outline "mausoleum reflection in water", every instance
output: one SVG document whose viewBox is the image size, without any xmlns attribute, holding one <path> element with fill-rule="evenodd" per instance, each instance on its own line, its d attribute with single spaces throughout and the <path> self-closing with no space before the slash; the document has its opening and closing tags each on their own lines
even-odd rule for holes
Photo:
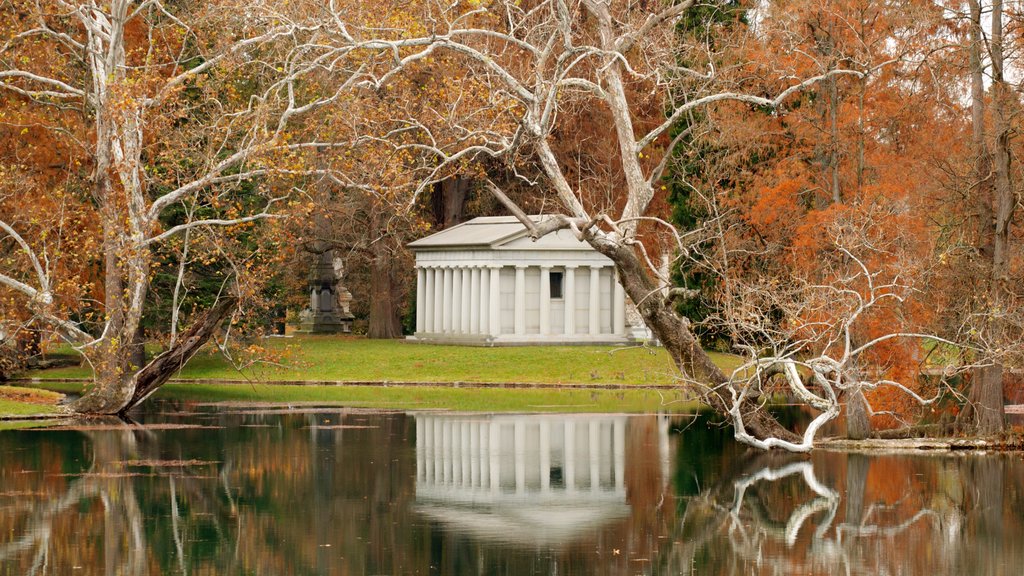
<svg viewBox="0 0 1024 576">
<path fill-rule="evenodd" d="M 623 415 L 416 415 L 416 495 L 417 511 L 446 525 L 449 529 L 488 539 L 514 543 L 556 545 L 569 543 L 605 524 L 630 516 L 627 500 L 627 431 L 634 419 Z M 665 458 L 656 472 L 664 485 L 668 479 L 669 418 L 659 417 L 657 453 Z"/>
</svg>

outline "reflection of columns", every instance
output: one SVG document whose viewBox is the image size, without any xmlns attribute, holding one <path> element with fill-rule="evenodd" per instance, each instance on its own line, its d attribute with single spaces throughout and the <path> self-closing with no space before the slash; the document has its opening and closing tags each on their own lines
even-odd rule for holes
<svg viewBox="0 0 1024 576">
<path fill-rule="evenodd" d="M 461 288 L 461 323 L 459 327 L 459 331 L 464 334 L 470 333 L 471 307 L 471 271 L 468 267 L 461 270 L 462 281 Z"/>
<path fill-rule="evenodd" d="M 621 281 L 618 269 L 615 269 L 613 284 L 613 295 L 612 299 L 613 317 L 613 333 L 620 336 L 625 334 L 625 293 Z"/>
<path fill-rule="evenodd" d="M 444 268 L 443 279 L 442 304 L 442 329 L 445 333 L 452 331 L 452 300 L 453 278 L 453 270 L 450 268 Z"/>
<path fill-rule="evenodd" d="M 479 422 L 475 421 L 469 424 L 469 431 L 470 437 L 469 441 L 470 459 L 470 485 L 475 488 L 480 486 L 480 456 L 481 452 L 480 443 L 480 426 Z"/>
<path fill-rule="evenodd" d="M 416 323 L 415 332 L 423 332 L 425 328 L 425 308 L 426 296 L 425 292 L 426 276 L 426 270 L 421 267 L 417 267 L 416 294 Z"/>
<path fill-rule="evenodd" d="M 417 465 L 417 481 L 428 481 L 426 470 L 427 459 L 426 459 L 431 441 L 426 432 L 426 420 L 423 418 L 416 418 L 416 443 Z"/>
<path fill-rule="evenodd" d="M 526 303 L 525 284 L 525 272 L 526 266 L 518 265 L 515 268 L 514 316 L 514 331 L 517 336 L 525 335 L 526 331 L 526 322 L 525 307 Z"/>
<path fill-rule="evenodd" d="M 501 335 L 500 301 L 500 267 L 496 266 L 489 269 L 490 283 L 489 314 L 490 334 L 496 337 Z"/>
<path fill-rule="evenodd" d="M 441 472 L 440 479 L 441 483 L 446 484 L 452 482 L 452 420 L 443 420 L 441 423 Z"/>
<path fill-rule="evenodd" d="M 565 336 L 570 336 L 575 335 L 576 331 L 575 314 L 575 266 L 566 266 L 565 270 L 564 287 L 564 332 Z"/>
<path fill-rule="evenodd" d="M 441 436 L 440 434 L 441 420 L 434 420 L 430 433 L 432 453 L 432 463 L 433 465 L 428 473 L 433 484 L 437 484 L 440 480 L 441 455 L 439 441 Z"/>
<path fill-rule="evenodd" d="M 564 437 L 563 472 L 566 491 L 571 495 L 575 490 L 575 422 L 570 418 L 565 421 L 564 426 Z"/>
<path fill-rule="evenodd" d="M 590 492 L 597 492 L 600 485 L 600 449 L 601 445 L 600 438 L 600 423 L 595 420 L 591 420 L 588 424 L 588 450 L 590 469 Z"/>
<path fill-rule="evenodd" d="M 480 456 L 480 480 L 478 486 L 482 488 L 489 487 L 490 472 L 489 465 L 490 458 L 489 437 L 489 423 L 480 423 L 478 429 L 479 436 Z"/>
<path fill-rule="evenodd" d="M 434 294 L 435 290 L 435 271 L 432 267 L 425 269 L 425 278 L 424 301 L 423 305 L 424 311 L 424 326 L 423 331 L 430 333 L 435 331 L 434 324 L 435 316 L 434 312 L 435 308 Z"/>
<path fill-rule="evenodd" d="M 481 332 L 480 327 L 480 320 L 481 316 L 480 312 L 481 292 L 481 270 L 477 267 L 471 268 L 470 295 L 469 333 L 478 334 Z"/>
<path fill-rule="evenodd" d="M 613 422 L 613 441 L 615 480 L 614 479 L 616 490 L 624 490 L 624 481 L 626 433 L 626 422 L 624 418 L 620 418 Z"/>
<path fill-rule="evenodd" d="M 470 431 L 470 423 L 466 422 L 461 422 L 459 428 L 460 428 L 459 455 L 460 464 L 459 485 L 464 486 L 470 485 L 471 473 L 471 455 L 470 448 L 471 444 Z"/>
<path fill-rule="evenodd" d="M 489 430 L 489 461 L 490 489 L 493 494 L 499 492 L 500 472 L 500 461 L 499 457 L 500 439 L 500 427 L 496 422 L 492 421 L 488 424 Z"/>
<path fill-rule="evenodd" d="M 550 282 L 550 276 L 551 266 L 541 266 L 540 285 L 539 334 L 546 335 L 550 333 L 550 309 L 551 305 Z"/>
<path fill-rule="evenodd" d="M 600 268 L 595 266 L 590 266 L 590 273 L 589 300 L 589 333 L 591 336 L 600 334 Z"/>
<path fill-rule="evenodd" d="M 526 432 L 525 431 L 525 425 L 522 418 L 516 418 L 513 425 L 514 433 L 514 462 L 516 493 L 523 493 L 525 489 L 526 448 L 525 443 Z"/>
<path fill-rule="evenodd" d="M 450 294 L 451 303 L 451 332 L 458 333 L 461 331 L 461 325 L 463 308 L 462 303 L 462 287 L 463 271 L 460 267 L 452 270 L 453 276 L 452 286 Z"/>
<path fill-rule="evenodd" d="M 544 493 L 550 492 L 550 476 L 551 462 L 550 427 L 550 420 L 544 419 L 539 424 L 540 471 L 541 491 Z"/>
</svg>

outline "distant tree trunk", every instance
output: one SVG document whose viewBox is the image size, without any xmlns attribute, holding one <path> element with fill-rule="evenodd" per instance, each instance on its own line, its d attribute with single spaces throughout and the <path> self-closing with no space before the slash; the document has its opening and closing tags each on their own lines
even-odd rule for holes
<svg viewBox="0 0 1024 576">
<path fill-rule="evenodd" d="M 383 242 L 379 242 L 371 247 L 372 256 L 370 260 L 371 271 L 370 278 L 370 306 L 367 337 L 373 339 L 387 339 L 400 338 L 402 334 L 400 311 L 401 307 L 401 302 L 397 295 L 396 279 L 394 274 L 395 260 L 391 248 Z"/>
<path fill-rule="evenodd" d="M 851 439 L 858 440 L 865 439 L 870 435 L 872 431 L 868 408 L 868 404 L 861 389 L 856 388 L 849 391 L 846 395 L 846 417 L 847 437 Z"/>
<path fill-rule="evenodd" d="M 980 2 L 971 0 L 969 4 L 971 23 L 970 63 L 972 76 L 972 116 L 973 128 L 972 143 L 975 156 L 975 200 L 978 210 L 978 255 L 988 272 L 986 280 L 988 308 L 997 310 L 1005 298 L 1004 285 L 1008 271 L 1009 226 L 1014 206 L 1013 190 L 1010 181 L 1010 91 L 1003 76 L 1003 59 L 1002 0 L 995 0 L 992 7 L 991 38 L 988 48 L 992 66 L 992 95 L 994 139 L 991 152 L 985 134 L 983 39 Z M 976 369 L 966 408 L 958 415 L 957 428 L 963 432 L 987 435 L 1005 430 L 1003 398 L 1003 366 L 997 363 Z M 987 329 L 989 339 L 1002 337 L 999 318 L 989 317 Z"/>
<path fill-rule="evenodd" d="M 465 207 L 471 188 L 472 180 L 456 176 L 441 182 L 435 185 L 432 199 L 434 216 L 438 229 L 445 229 L 463 222 L 466 218 Z"/>
</svg>

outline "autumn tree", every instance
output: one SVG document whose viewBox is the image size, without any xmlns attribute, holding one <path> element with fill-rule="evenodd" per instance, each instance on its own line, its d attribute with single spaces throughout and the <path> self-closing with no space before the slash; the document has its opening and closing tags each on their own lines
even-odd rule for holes
<svg viewBox="0 0 1024 576">
<path fill-rule="evenodd" d="M 239 2 L 230 0 L 203 3 L 120 0 L 109 2 L 38 2 L 6 0 L 0 53 L 0 94 L 14 105 L 5 108 L 5 126 L 43 135 L 57 143 L 66 185 L 55 190 L 32 180 L 28 194 L 4 203 L 0 221 L 7 256 L 0 274 L 5 300 L 75 345 L 95 370 L 94 384 L 71 408 L 79 412 L 110 413 L 125 411 L 148 396 L 204 344 L 259 280 L 244 258 L 230 258 L 219 240 L 247 233 L 254 226 L 266 227 L 302 194 L 294 179 L 327 173 L 308 159 L 311 154 L 341 146 L 337 132 L 326 142 L 311 128 L 325 111 L 340 104 L 374 66 L 371 60 L 350 58 L 352 47 L 328 40 L 337 33 L 335 15 L 318 3 Z M 207 239 L 202 248 L 232 270 L 217 302 L 192 316 L 190 327 L 174 337 L 166 351 L 144 366 L 132 365 L 132 344 L 145 311 L 156 250 L 187 236 Z M 61 194 L 79 209 L 75 217 L 96 225 L 95 234 L 80 241 L 92 243 L 74 252 L 58 235 L 35 232 L 41 221 L 58 231 L 69 210 L 32 217 L 34 207 L 59 205 Z M 95 281 L 88 286 L 52 263 L 78 261 L 95 270 Z M 14 169 L 38 170 L 39 158 L 14 154 L 3 161 Z M 353 22 L 378 16 L 355 5 L 334 5 Z M 186 219 L 170 225 L 162 217 L 181 206 L 190 207 Z"/>
</svg>

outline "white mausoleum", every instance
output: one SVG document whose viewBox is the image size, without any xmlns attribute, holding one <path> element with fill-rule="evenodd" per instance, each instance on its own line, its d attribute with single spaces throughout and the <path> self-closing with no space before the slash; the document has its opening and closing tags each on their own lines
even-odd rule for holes
<svg viewBox="0 0 1024 576">
<path fill-rule="evenodd" d="M 625 318 L 626 297 L 611 260 L 576 238 L 570 230 L 562 230 L 532 241 L 524 225 L 513 217 L 480 217 L 408 244 L 415 254 L 417 271 L 416 332 L 410 339 L 419 341 L 487 345 L 602 343 L 622 343 L 629 340 Z"/>
</svg>

